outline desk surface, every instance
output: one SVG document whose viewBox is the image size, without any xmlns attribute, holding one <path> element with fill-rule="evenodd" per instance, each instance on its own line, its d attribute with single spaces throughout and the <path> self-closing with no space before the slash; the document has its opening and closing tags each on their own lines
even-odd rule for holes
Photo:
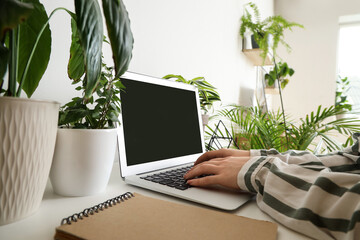
<svg viewBox="0 0 360 240">
<path fill-rule="evenodd" d="M 48 182 L 40 208 L 36 213 L 29 217 L 20 221 L 0 227 L 0 239 L 12 240 L 19 239 L 38 240 L 53 239 L 55 229 L 60 223 L 61 219 L 80 211 L 88 207 L 129 191 L 141 193 L 141 194 L 156 198 L 190 205 L 194 205 L 205 208 L 209 208 L 208 207 L 172 197 L 146 190 L 129 185 L 123 182 L 119 173 L 119 164 L 115 162 L 113 169 L 106 191 L 97 195 L 85 197 L 64 197 L 54 194 L 50 182 Z M 261 220 L 274 221 L 271 217 L 264 213 L 257 207 L 256 203 L 253 199 L 236 210 L 231 212 L 234 214 Z M 310 239 L 305 236 L 286 228 L 278 223 L 278 239 Z"/>
</svg>

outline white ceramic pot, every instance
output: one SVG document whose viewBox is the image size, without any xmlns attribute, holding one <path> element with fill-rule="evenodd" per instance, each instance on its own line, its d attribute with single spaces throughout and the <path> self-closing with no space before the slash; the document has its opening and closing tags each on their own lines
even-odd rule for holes
<svg viewBox="0 0 360 240">
<path fill-rule="evenodd" d="M 84 196 L 93 195 L 104 191 L 108 183 L 114 160 L 117 143 L 117 138 L 116 129 L 73 129 L 59 128 L 58 131 L 53 161 L 50 174 L 50 179 L 55 193 L 65 196 Z"/>
<path fill-rule="evenodd" d="M 46 101 L 8 97 L 0 97 L 0 225 L 11 223 L 24 218 L 36 212 L 39 207 L 42 200 L 49 174 L 53 155 L 56 137 L 59 107 L 59 103 Z"/>
</svg>

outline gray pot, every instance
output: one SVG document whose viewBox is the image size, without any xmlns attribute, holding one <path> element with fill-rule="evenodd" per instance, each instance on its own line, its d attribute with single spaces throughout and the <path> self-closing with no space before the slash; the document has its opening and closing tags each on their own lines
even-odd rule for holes
<svg viewBox="0 0 360 240">
<path fill-rule="evenodd" d="M 59 103 L 55 102 L 26 99 L 10 97 L 0 97 L 0 193 L 0 225 L 6 224 L 20 220 L 36 212 L 40 205 L 48 178 L 53 156 L 57 130 Z"/>
</svg>

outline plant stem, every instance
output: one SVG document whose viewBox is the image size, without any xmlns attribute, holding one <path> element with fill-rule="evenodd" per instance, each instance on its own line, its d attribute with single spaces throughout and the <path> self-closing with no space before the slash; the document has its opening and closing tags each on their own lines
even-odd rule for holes
<svg viewBox="0 0 360 240">
<path fill-rule="evenodd" d="M 285 135 L 287 146 L 288 151 L 289 149 L 289 142 L 287 130 L 285 114 L 283 102 L 282 93 L 281 85 L 279 77 L 277 71 L 277 65 L 275 59 L 275 54 L 273 57 L 273 61 L 275 65 L 274 67 L 275 71 L 275 75 L 277 78 L 278 85 L 280 98 L 282 111 L 283 118 L 284 124 L 283 122 L 284 126 Z"/>
<path fill-rule="evenodd" d="M 16 92 L 16 87 L 18 68 L 18 38 L 19 28 L 16 28 L 10 31 L 10 33 L 9 38 L 10 36 L 9 42 L 11 51 L 9 68 L 8 83 L 8 87 L 9 85 L 8 92 L 5 94 L 8 96 L 14 96 Z"/>
<path fill-rule="evenodd" d="M 106 113 L 108 112 L 109 104 L 110 106 L 110 101 L 108 101 L 105 105 L 102 112 L 99 122 L 98 127 L 100 128 L 104 128 L 105 123 L 104 122 L 106 119 Z M 108 84 L 108 86 L 106 90 L 104 91 L 110 90 L 112 88 L 112 84 L 114 80 L 115 79 L 111 79 Z M 111 93 L 110 98 L 111 99 L 113 94 L 114 93 Z"/>
</svg>

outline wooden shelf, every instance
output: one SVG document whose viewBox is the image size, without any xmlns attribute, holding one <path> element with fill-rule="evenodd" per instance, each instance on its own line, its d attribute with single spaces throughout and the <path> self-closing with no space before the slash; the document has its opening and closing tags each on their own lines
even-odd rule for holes
<svg viewBox="0 0 360 240">
<path fill-rule="evenodd" d="M 279 94 L 279 89 L 276 87 L 265 87 L 265 94 L 274 95 Z"/>
<path fill-rule="evenodd" d="M 261 49 L 242 49 L 243 53 L 251 60 L 255 67 L 256 66 L 270 66 L 274 64 L 272 62 L 269 55 L 266 56 L 265 61 L 263 61 L 262 57 L 259 55 L 263 52 L 262 51 Z"/>
</svg>

